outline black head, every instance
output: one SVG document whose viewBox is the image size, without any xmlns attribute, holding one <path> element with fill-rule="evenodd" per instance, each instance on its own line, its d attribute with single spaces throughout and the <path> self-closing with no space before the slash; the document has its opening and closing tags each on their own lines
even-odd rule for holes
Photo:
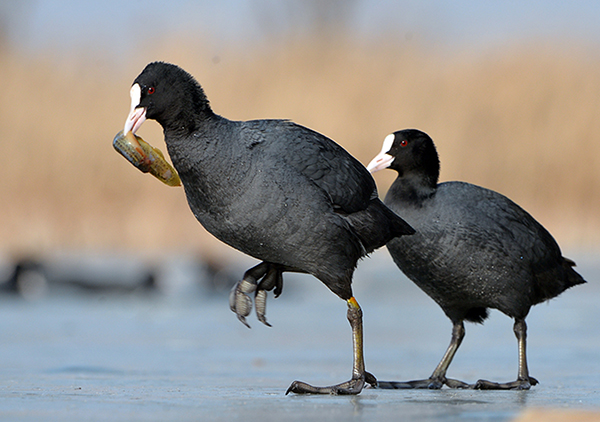
<svg viewBox="0 0 600 422">
<path fill-rule="evenodd" d="M 418 174 L 426 179 L 429 185 L 435 187 L 439 178 L 440 166 L 439 158 L 433 140 L 425 133 L 415 129 L 405 129 L 394 133 L 387 136 L 384 141 L 382 150 L 370 163 L 367 167 L 371 173 L 385 168 L 389 168 L 397 171 L 400 177 L 412 174 Z"/>
<path fill-rule="evenodd" d="M 154 62 L 147 65 L 135 80 L 131 89 L 131 110 L 125 126 L 125 133 L 130 130 L 135 133 L 145 119 L 153 119 L 159 122 L 165 130 L 174 130 L 191 132 L 195 130 L 199 121 L 212 113 L 207 99 L 200 85 L 191 75 L 176 65 L 162 62 Z"/>
</svg>

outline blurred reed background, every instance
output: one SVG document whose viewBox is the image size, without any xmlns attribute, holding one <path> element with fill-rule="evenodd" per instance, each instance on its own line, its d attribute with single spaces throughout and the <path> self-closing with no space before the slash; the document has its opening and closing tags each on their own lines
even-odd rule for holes
<svg viewBox="0 0 600 422">
<path fill-rule="evenodd" d="M 131 50 L 99 43 L 96 47 L 24 51 L 7 31 L 0 33 L 0 156 L 0 197 L 4 198 L 0 231 L 0 253 L 6 256 L 47 254 L 57 250 L 98 251 L 136 251 L 151 255 L 188 251 L 216 258 L 228 254 L 230 249 L 212 238 L 196 221 L 188 209 L 182 188 L 170 188 L 135 169 L 112 149 L 111 140 L 122 127 L 129 108 L 129 87 L 135 77 L 149 61 L 164 60 L 180 65 L 196 77 L 206 91 L 215 112 L 231 119 L 287 118 L 332 137 L 365 164 L 380 150 L 383 138 L 392 131 L 412 127 L 427 131 L 438 145 L 442 163 L 441 180 L 465 180 L 502 192 L 527 209 L 552 232 L 564 250 L 598 251 L 600 235 L 600 67 L 597 42 L 535 38 L 506 41 L 485 49 L 446 49 L 416 32 L 393 27 L 369 37 L 358 36 L 348 22 L 358 2 L 290 2 L 287 18 L 267 13 L 270 2 L 254 2 L 260 12 L 248 17 L 264 27 L 264 33 L 252 42 L 216 39 L 201 28 L 163 31 L 151 36 L 152 23 L 134 22 L 127 41 L 137 43 Z M 147 122 L 139 133 L 150 143 L 165 151 L 159 124 Z M 382 198 L 394 177 L 390 171 L 375 175 Z M 16 14 L 12 7 L 1 7 L 2 21 L 6 25 Z M 18 16 L 26 16 L 32 6 L 23 2 Z"/>
</svg>

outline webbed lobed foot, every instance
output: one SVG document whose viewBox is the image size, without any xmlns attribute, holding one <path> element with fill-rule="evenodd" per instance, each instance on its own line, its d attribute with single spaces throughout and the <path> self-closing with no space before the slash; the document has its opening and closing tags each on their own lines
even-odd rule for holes
<svg viewBox="0 0 600 422">
<path fill-rule="evenodd" d="M 323 387 L 318 387 L 299 381 L 295 381 L 290 385 L 285 394 L 287 395 L 291 392 L 297 394 L 319 394 L 342 395 L 356 395 L 360 393 L 364 387 L 366 383 L 374 387 L 377 385 L 377 381 L 375 377 L 368 372 L 366 372 L 357 377 L 354 377 L 348 381 L 335 385 Z"/>
<path fill-rule="evenodd" d="M 266 274 L 258 284 L 255 295 L 255 304 L 257 317 L 259 321 L 271 328 L 271 324 L 266 321 L 266 306 L 267 292 L 274 289 L 274 297 L 276 298 L 281 294 L 283 286 L 283 278 L 282 276 L 283 270 L 271 265 Z"/>
<path fill-rule="evenodd" d="M 252 309 L 252 300 L 249 295 L 256 290 L 256 284 L 242 278 L 231 290 L 229 298 L 230 308 L 237 316 L 240 321 L 250 329 L 249 325 L 246 321 L 245 317 L 249 315 Z"/>
<path fill-rule="evenodd" d="M 271 326 L 266 319 L 266 307 L 267 291 L 274 290 L 275 298 L 281 294 L 283 286 L 283 281 L 282 274 L 284 269 L 277 265 L 266 262 L 262 262 L 244 273 L 242 280 L 237 283 L 232 289 L 229 296 L 230 308 L 237 316 L 240 321 L 250 329 L 250 326 L 246 320 L 252 309 L 252 299 L 250 295 L 255 292 L 254 301 L 258 320 L 269 327 Z"/>
<path fill-rule="evenodd" d="M 431 378 L 427 379 L 406 381 L 379 381 L 376 388 L 385 389 L 440 389 L 445 385 L 453 389 L 472 389 L 473 385 L 464 382 L 459 380 L 444 378 L 442 379 Z"/>
<path fill-rule="evenodd" d="M 478 380 L 475 384 L 473 388 L 479 390 L 529 390 L 533 386 L 539 384 L 538 380 L 532 377 L 528 377 L 528 379 L 518 379 L 512 382 L 503 383 L 499 383 L 486 380 Z"/>
</svg>

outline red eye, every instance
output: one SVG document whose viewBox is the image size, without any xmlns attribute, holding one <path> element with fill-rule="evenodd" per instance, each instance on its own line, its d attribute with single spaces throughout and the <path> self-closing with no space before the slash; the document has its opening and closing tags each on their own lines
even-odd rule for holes
<svg viewBox="0 0 600 422">
<path fill-rule="evenodd" d="M 155 92 L 155 88 L 151 86 L 151 87 L 148 88 L 147 93 L 149 95 L 153 94 Z"/>
<path fill-rule="evenodd" d="M 402 139 L 400 142 L 400 146 L 402 147 L 406 147 L 408 144 L 407 140 L 406 139 Z"/>
</svg>

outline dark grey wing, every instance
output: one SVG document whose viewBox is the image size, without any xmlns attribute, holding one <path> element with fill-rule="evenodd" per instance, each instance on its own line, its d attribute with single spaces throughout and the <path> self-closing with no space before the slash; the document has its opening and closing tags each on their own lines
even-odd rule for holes
<svg viewBox="0 0 600 422">
<path fill-rule="evenodd" d="M 512 249 L 517 253 L 524 255 L 522 259 L 527 259 L 533 263 L 544 264 L 548 261 L 556 260 L 561 254 L 558 244 L 549 232 L 526 211 L 507 197 L 496 192 L 481 188 L 483 200 L 478 202 L 478 206 L 482 207 L 483 211 L 494 219 L 496 224 L 508 234 L 500 237 L 505 241 L 504 247 Z M 519 249 L 514 245 L 520 245 Z"/>
<path fill-rule="evenodd" d="M 261 144 L 266 154 L 272 154 L 283 164 L 293 168 L 311 181 L 328 195 L 335 209 L 343 213 L 350 214 L 365 209 L 373 198 L 377 197 L 376 185 L 373 178 L 363 165 L 340 146 L 330 139 L 312 130 L 285 120 L 262 120 L 245 122 L 245 137 L 249 142 L 248 147 L 252 148 Z"/>
<path fill-rule="evenodd" d="M 438 185 L 438 195 L 442 194 L 453 197 L 445 202 L 448 209 L 453 209 L 458 213 L 454 218 L 459 226 L 464 226 L 466 233 L 463 238 L 474 244 L 481 253 L 490 253 L 491 260 L 498 261 L 498 256 L 505 256 L 504 262 L 509 263 L 524 262 L 528 265 L 515 265 L 514 271 L 532 271 L 536 273 L 552 266 L 551 262 L 557 262 L 561 256 L 560 248 L 550 233 L 526 211 L 507 197 L 496 192 L 477 186 L 461 182 L 448 182 Z"/>
</svg>

